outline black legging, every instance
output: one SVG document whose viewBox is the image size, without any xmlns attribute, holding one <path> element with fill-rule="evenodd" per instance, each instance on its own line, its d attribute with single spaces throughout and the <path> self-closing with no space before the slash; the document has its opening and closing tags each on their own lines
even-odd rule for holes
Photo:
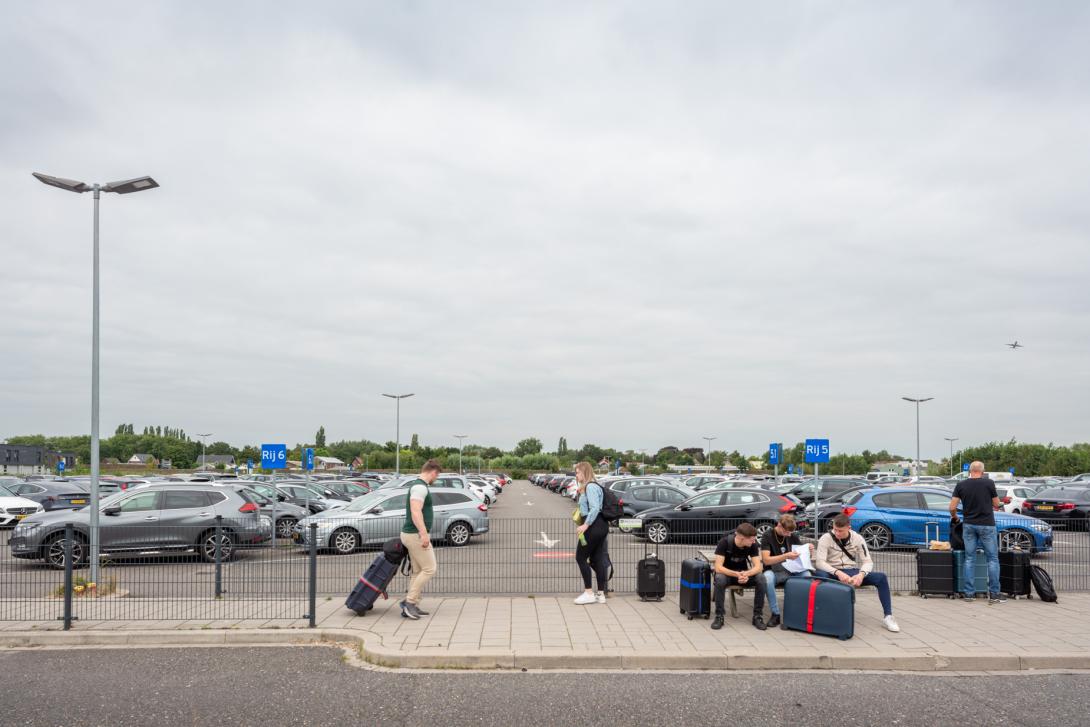
<svg viewBox="0 0 1090 727">
<path fill-rule="evenodd" d="M 587 545 L 578 544 L 575 553 L 575 557 L 583 579 L 585 588 L 590 589 L 592 585 L 592 568 L 597 578 L 598 590 L 605 592 L 608 585 L 608 574 L 609 562 L 607 540 L 609 527 L 600 514 L 583 535 Z"/>
</svg>

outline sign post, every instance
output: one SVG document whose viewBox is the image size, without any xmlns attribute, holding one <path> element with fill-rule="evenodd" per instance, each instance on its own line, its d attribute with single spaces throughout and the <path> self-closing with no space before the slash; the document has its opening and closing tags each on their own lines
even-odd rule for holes
<svg viewBox="0 0 1090 727">
<path fill-rule="evenodd" d="M 807 439 L 805 443 L 804 460 L 808 463 L 813 463 L 815 483 L 814 496 L 814 527 L 815 539 L 820 537 L 819 526 L 820 489 L 821 485 L 819 478 L 819 463 L 829 463 L 830 452 L 829 439 Z"/>
<path fill-rule="evenodd" d="M 302 463 L 303 467 L 306 472 L 306 478 L 308 482 L 311 480 L 310 472 L 314 469 L 314 448 L 304 448 L 303 452 Z"/>
<path fill-rule="evenodd" d="M 778 470 L 781 459 L 782 444 L 778 443 L 771 443 L 769 446 L 769 463 L 774 465 L 774 473 L 778 478 Z"/>
<path fill-rule="evenodd" d="M 276 475 L 276 470 L 287 468 L 287 452 L 285 444 L 261 444 L 261 459 L 262 469 L 273 469 L 273 486 L 275 489 Z M 276 512 L 277 501 L 275 495 L 272 499 L 272 536 L 270 540 L 271 547 L 275 548 L 277 531 Z"/>
<path fill-rule="evenodd" d="M 64 460 L 60 459 L 57 464 L 58 472 L 59 474 L 63 474 L 66 468 L 66 464 Z M 1013 467 L 1012 472 L 1013 474 Z"/>
</svg>

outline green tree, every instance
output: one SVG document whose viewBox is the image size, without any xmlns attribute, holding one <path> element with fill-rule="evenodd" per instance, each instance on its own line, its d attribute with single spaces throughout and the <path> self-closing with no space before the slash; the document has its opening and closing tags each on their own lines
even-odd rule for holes
<svg viewBox="0 0 1090 727">
<path fill-rule="evenodd" d="M 411 442 L 409 448 L 411 450 L 415 452 L 419 449 L 419 439 L 418 434 L 414 433 L 411 438 Z"/>
<path fill-rule="evenodd" d="M 568 445 L 567 441 L 565 437 L 561 436 L 559 439 L 557 450 L 557 456 L 563 456 L 568 454 Z"/>
<path fill-rule="evenodd" d="M 709 464 L 714 467 L 719 468 L 723 467 L 727 460 L 727 455 L 724 451 L 716 450 L 710 453 L 709 458 Z"/>
<path fill-rule="evenodd" d="M 531 437 L 519 441 L 515 448 L 514 453 L 519 456 L 523 456 L 529 454 L 536 454 L 541 452 L 543 446 L 540 440 L 536 438 Z"/>
<path fill-rule="evenodd" d="M 315 447 L 326 447 L 326 433 L 323 424 L 317 431 L 315 437 Z"/>
</svg>

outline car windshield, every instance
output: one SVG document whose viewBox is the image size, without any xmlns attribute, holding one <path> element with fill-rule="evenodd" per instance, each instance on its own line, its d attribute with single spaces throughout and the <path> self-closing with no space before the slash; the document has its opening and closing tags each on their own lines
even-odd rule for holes
<svg viewBox="0 0 1090 727">
<path fill-rule="evenodd" d="M 13 491 L 9 489 L 5 485 L 0 485 L 0 495 L 7 496 L 15 496 Z"/>
<path fill-rule="evenodd" d="M 1057 487 L 1055 488 L 1046 488 L 1034 494 L 1033 499 L 1055 499 L 1072 498 L 1083 492 L 1083 488 L 1069 488 Z"/>
<path fill-rule="evenodd" d="M 391 496 L 389 492 L 378 493 L 376 492 L 356 498 L 346 506 L 335 512 L 364 512 L 389 500 L 396 500 L 400 496 L 396 495 Z"/>
</svg>

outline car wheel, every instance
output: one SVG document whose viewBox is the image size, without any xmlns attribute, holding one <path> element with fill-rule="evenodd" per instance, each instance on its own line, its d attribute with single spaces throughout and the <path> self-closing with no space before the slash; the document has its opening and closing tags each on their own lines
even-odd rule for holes
<svg viewBox="0 0 1090 727">
<path fill-rule="evenodd" d="M 50 568 L 61 570 L 65 569 L 65 560 L 66 540 L 62 532 L 52 538 L 45 546 L 44 560 Z M 88 556 L 86 542 L 81 535 L 77 534 L 73 540 L 72 547 L 73 567 L 81 567 L 85 565 Z"/>
<path fill-rule="evenodd" d="M 999 538 L 1000 550 L 1019 550 L 1032 553 L 1034 550 L 1034 540 L 1032 535 L 1024 531 L 1015 529 L 1001 532 Z"/>
<path fill-rule="evenodd" d="M 334 551 L 339 554 L 345 555 L 353 553 L 359 548 L 360 542 L 360 536 L 356 531 L 350 528 L 342 528 L 335 531 L 330 538 L 330 544 Z"/>
<path fill-rule="evenodd" d="M 668 542 L 670 535 L 669 525 L 662 521 L 653 521 L 645 526 L 645 532 L 649 541 L 657 545 L 664 544 Z"/>
<path fill-rule="evenodd" d="M 892 543 L 892 531 L 887 527 L 879 523 L 871 523 L 866 525 L 860 530 L 860 534 L 864 539 L 869 549 L 877 551 L 889 548 Z"/>
<path fill-rule="evenodd" d="M 291 539 L 294 528 L 297 523 L 297 519 L 290 517 L 285 517 L 277 520 L 276 527 L 277 537 L 283 539 Z"/>
<path fill-rule="evenodd" d="M 202 560 L 208 563 L 216 563 L 216 557 L 217 539 L 215 530 L 211 530 L 202 534 L 198 542 L 198 547 Z M 226 562 L 231 560 L 234 554 L 234 544 L 231 533 L 221 530 L 219 542 L 220 562 Z"/>
<path fill-rule="evenodd" d="M 775 527 L 774 523 L 766 521 L 755 523 L 758 540 L 763 539 L 764 536 Z"/>
<path fill-rule="evenodd" d="M 469 543 L 472 532 L 469 526 L 464 522 L 455 522 L 449 526 L 446 535 L 446 539 L 452 546 L 459 547 L 467 545 Z"/>
</svg>

